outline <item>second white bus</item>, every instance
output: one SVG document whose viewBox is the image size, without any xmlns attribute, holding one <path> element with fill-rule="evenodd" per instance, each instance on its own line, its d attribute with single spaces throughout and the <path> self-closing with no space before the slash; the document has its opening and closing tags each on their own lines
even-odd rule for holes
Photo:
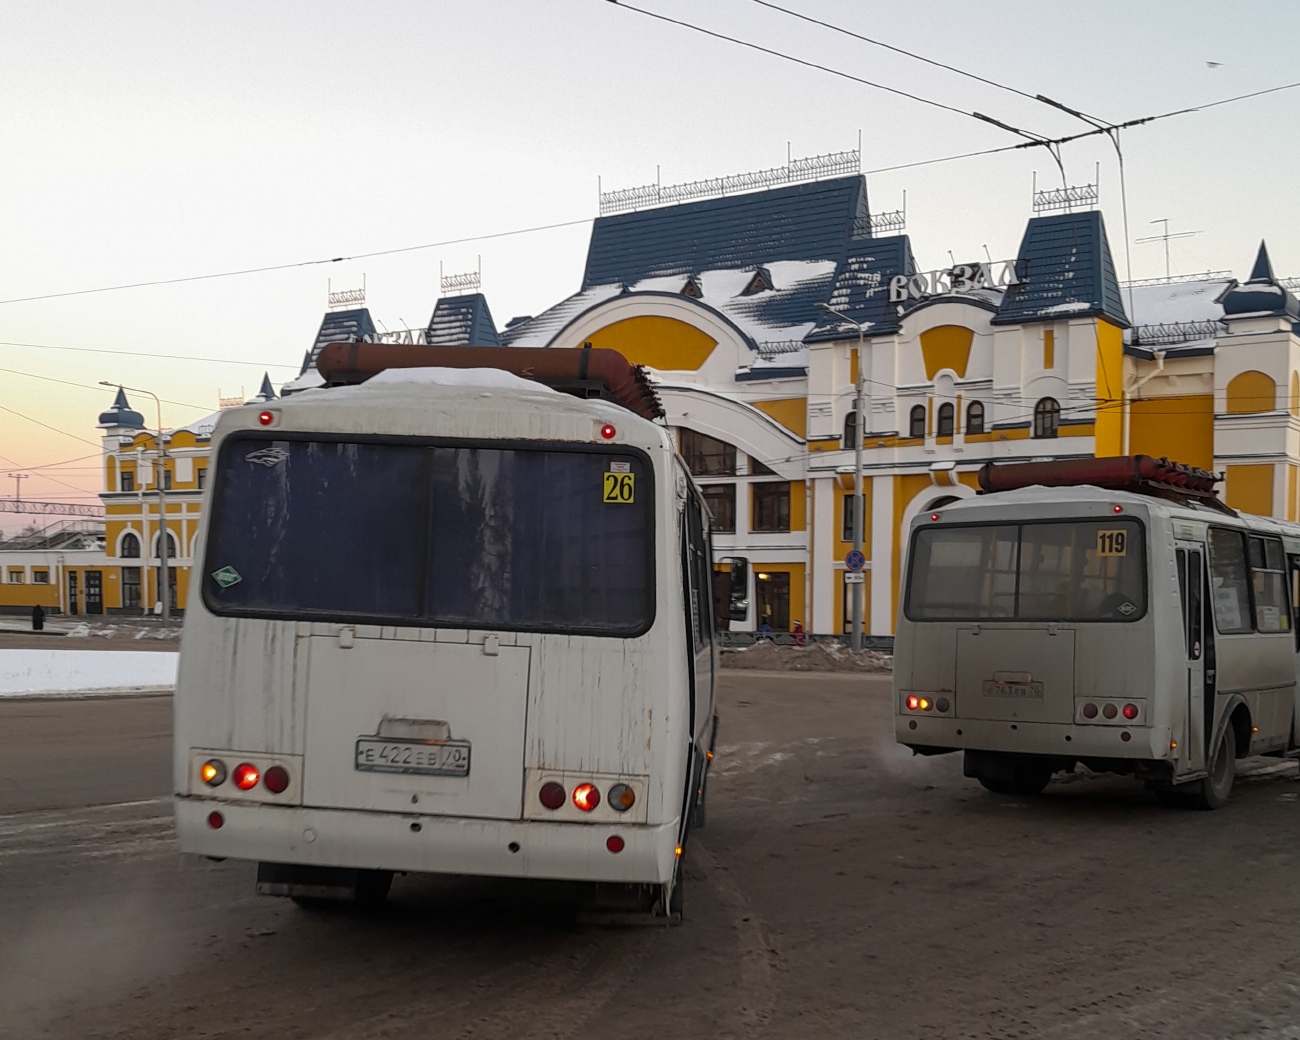
<svg viewBox="0 0 1300 1040">
<path fill-rule="evenodd" d="M 1300 525 L 1238 514 L 1210 500 L 1158 486 L 1164 497 L 1142 492 L 1147 481 L 1137 481 L 1133 490 L 1092 486 L 1022 487 L 949 504 L 915 519 L 910 530 L 897 633 L 894 678 L 896 740 L 923 754 L 963 751 L 966 773 L 994 792 L 1041 792 L 1054 772 L 1083 764 L 1094 770 L 1136 774 L 1162 795 L 1185 796 L 1209 809 L 1227 802 L 1239 757 L 1256 754 L 1288 755 L 1300 741 L 1297 718 L 1297 609 L 1300 605 Z"/>
</svg>

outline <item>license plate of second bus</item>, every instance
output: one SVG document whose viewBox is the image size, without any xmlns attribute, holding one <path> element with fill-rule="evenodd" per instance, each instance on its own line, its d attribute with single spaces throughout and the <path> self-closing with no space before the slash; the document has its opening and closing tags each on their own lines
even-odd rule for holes
<svg viewBox="0 0 1300 1040">
<path fill-rule="evenodd" d="M 1029 699 L 1042 700 L 1044 696 L 1044 682 L 1002 682 L 989 680 L 983 683 L 983 695 L 988 696 L 1015 699 Z"/>
<path fill-rule="evenodd" d="M 466 741 L 429 742 L 384 740 L 379 738 L 361 737 L 356 741 L 355 770 L 372 772 L 462 777 L 468 775 L 470 766 L 470 744 Z"/>
</svg>

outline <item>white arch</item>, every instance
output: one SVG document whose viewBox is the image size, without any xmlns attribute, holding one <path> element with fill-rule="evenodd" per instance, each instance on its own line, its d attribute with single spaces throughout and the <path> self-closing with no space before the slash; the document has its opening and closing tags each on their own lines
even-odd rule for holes
<svg viewBox="0 0 1300 1040">
<path fill-rule="evenodd" d="M 974 497 L 976 490 L 958 481 L 951 485 L 932 484 L 913 497 L 903 512 L 899 531 L 897 533 L 899 543 L 905 550 L 907 533 L 914 518 L 922 512 L 933 508 L 932 503 L 944 498 L 955 498 L 964 499 Z"/>
</svg>

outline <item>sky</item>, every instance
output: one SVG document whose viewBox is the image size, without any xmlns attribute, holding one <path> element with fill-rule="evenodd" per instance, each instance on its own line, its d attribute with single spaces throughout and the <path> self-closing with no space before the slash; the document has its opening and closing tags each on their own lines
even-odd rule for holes
<svg viewBox="0 0 1300 1040">
<path fill-rule="evenodd" d="M 1014 143 L 1020 139 L 990 124 L 649 18 L 606 0 L 373 2 L 78 3 L 5 1 L 0 22 L 0 497 L 15 489 L 8 472 L 28 472 L 23 498 L 88 501 L 100 487 L 96 418 L 113 397 L 100 380 L 143 388 L 162 398 L 162 423 L 177 426 L 215 410 L 218 396 L 253 395 L 266 371 L 276 385 L 295 375 L 326 308 L 327 290 L 366 286 L 370 312 L 388 328 L 425 325 L 439 293 L 438 275 L 477 268 L 498 328 L 513 316 L 537 313 L 578 289 L 599 188 L 668 183 L 784 165 L 785 159 L 861 147 L 872 211 L 897 209 L 907 192 L 907 232 L 923 269 L 965 256 L 1012 257 L 1031 211 L 1031 184 L 1059 184 L 1059 172 L 1041 148 L 883 172 L 870 171 Z M 1141 117 L 1297 81 L 1300 5 L 1289 0 L 964 3 L 932 0 L 779 0 L 784 6 L 1111 121 Z M 1279 276 L 1300 275 L 1299 89 L 1155 122 L 1123 133 L 1130 239 L 1170 230 L 1198 233 L 1169 243 L 1174 273 L 1229 269 L 1244 279 L 1264 238 Z M 1040 103 L 797 20 L 752 0 L 633 0 L 638 6 L 1049 137 L 1076 132 L 1082 123 Z M 1065 145 L 1066 178 L 1075 185 L 1100 179 L 1101 203 L 1119 269 L 1126 269 L 1116 153 L 1103 138 Z M 81 290 L 287 264 L 285 270 L 99 293 Z M 1164 274 L 1162 244 L 1130 244 L 1133 277 Z M 312 261 L 467 240 L 332 264 Z M 130 400 L 154 424 L 153 399 L 135 392 Z M 0 529 L 25 519 L 0 514 Z"/>
</svg>

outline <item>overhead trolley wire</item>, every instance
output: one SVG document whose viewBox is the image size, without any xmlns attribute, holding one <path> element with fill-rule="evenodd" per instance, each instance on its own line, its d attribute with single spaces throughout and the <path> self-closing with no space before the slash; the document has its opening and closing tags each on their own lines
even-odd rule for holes
<svg viewBox="0 0 1300 1040">
<path fill-rule="evenodd" d="M 0 305 L 55 299 L 106 292 L 186 283 L 264 273 L 400 254 L 569 227 L 589 223 L 591 218 L 583 218 L 543 225 L 414 245 L 340 256 L 243 269 L 67 291 L 0 300 Z"/>
</svg>

